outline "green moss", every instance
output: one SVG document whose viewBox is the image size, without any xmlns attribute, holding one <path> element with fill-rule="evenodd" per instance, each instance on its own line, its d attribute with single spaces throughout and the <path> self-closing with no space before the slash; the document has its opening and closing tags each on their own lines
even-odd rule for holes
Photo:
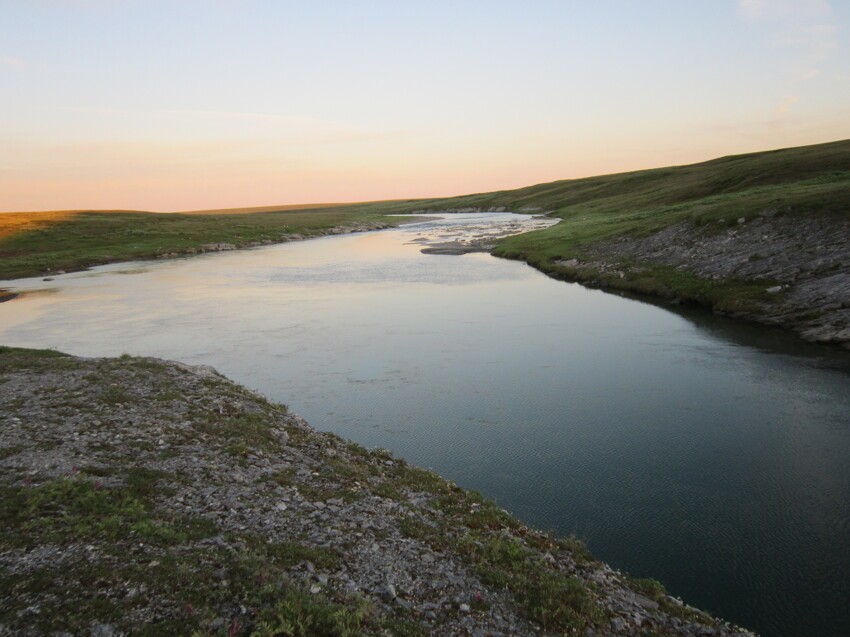
<svg viewBox="0 0 850 637">
<path fill-rule="evenodd" d="M 563 573 L 542 560 L 537 554 L 529 550 L 518 538 L 473 530 L 462 538 L 457 545 L 462 555 L 473 564 L 483 584 L 510 591 L 526 617 L 546 631 L 559 632 L 582 631 L 599 623 L 604 617 L 604 613 L 589 590 L 577 577 Z"/>
<path fill-rule="evenodd" d="M 80 368 L 80 362 L 69 355 L 49 349 L 30 349 L 0 346 L 0 373 L 17 370 L 31 370 L 35 371 L 47 369 L 56 370 L 68 370 Z"/>
<path fill-rule="evenodd" d="M 669 615 L 680 618 L 711 626 L 716 624 L 716 620 L 697 610 L 671 600 L 666 589 L 662 583 L 654 579 L 648 578 L 635 578 L 628 576 L 623 576 L 623 582 L 632 590 L 656 602 L 663 611 Z"/>
<path fill-rule="evenodd" d="M 161 515 L 155 512 L 151 501 L 139 497 L 139 487 L 101 487 L 100 483 L 84 479 L 58 479 L 33 487 L 3 487 L 0 503 L 0 535 L 4 544 L 11 546 L 32 547 L 46 543 L 61 543 L 80 540 L 116 542 L 138 538 L 148 542 L 166 544 L 209 535 L 212 529 L 205 520 Z"/>
<path fill-rule="evenodd" d="M 659 602 L 665 599 L 667 595 L 665 587 L 657 580 L 649 578 L 636 578 L 626 577 L 625 582 L 632 590 L 653 600 Z"/>
<path fill-rule="evenodd" d="M 224 446 L 227 452 L 237 456 L 245 456 L 257 450 L 272 451 L 280 449 L 281 442 L 271 421 L 271 416 L 265 413 L 257 412 L 246 412 L 233 415 L 222 415 L 215 412 L 205 411 L 197 412 L 192 424 L 193 429 L 220 441 Z"/>
<path fill-rule="evenodd" d="M 99 397 L 99 399 L 103 404 L 112 406 L 131 403 L 135 402 L 135 397 L 124 387 L 116 385 L 109 385 L 101 390 Z"/>
<path fill-rule="evenodd" d="M 287 487 L 293 484 L 294 471 L 291 467 L 281 469 L 277 469 L 266 477 L 266 480 L 282 487 Z"/>
<path fill-rule="evenodd" d="M 366 463 L 361 459 L 356 457 L 351 460 L 330 456 L 324 462 L 323 471 L 333 476 L 335 480 L 340 480 L 352 486 L 356 483 L 364 484 L 368 482 L 371 477 L 378 474 L 377 468 L 373 465 Z"/>
<path fill-rule="evenodd" d="M 439 528 L 422 522 L 415 517 L 409 517 L 405 516 L 398 520 L 398 524 L 399 530 L 403 536 L 414 539 L 423 540 L 433 545 L 439 533 Z"/>
<path fill-rule="evenodd" d="M 340 499 L 346 502 L 352 502 L 362 497 L 362 493 L 352 487 L 340 486 L 334 483 L 317 482 L 301 482 L 296 485 L 299 492 L 306 500 L 313 502 L 325 502 L 331 499 Z"/>
<path fill-rule="evenodd" d="M 569 552 L 578 566 L 586 566 L 592 563 L 597 562 L 584 543 L 574 536 L 567 536 L 569 537 L 558 538 L 555 542 L 558 549 Z"/>
<path fill-rule="evenodd" d="M 0 461 L 7 458 L 18 454 L 26 448 L 22 445 L 11 445 L 13 446 L 4 447 L 0 448 Z"/>
<path fill-rule="evenodd" d="M 368 602 L 362 601 L 353 608 L 349 606 L 335 603 L 323 597 L 317 597 L 296 589 L 287 587 L 280 590 L 263 591 L 274 597 L 274 605 L 264 606 L 259 613 L 252 637 L 278 637 L 282 636 L 301 637 L 311 637 L 317 635 L 332 637 L 353 637 L 367 634 L 374 611 Z"/>
</svg>

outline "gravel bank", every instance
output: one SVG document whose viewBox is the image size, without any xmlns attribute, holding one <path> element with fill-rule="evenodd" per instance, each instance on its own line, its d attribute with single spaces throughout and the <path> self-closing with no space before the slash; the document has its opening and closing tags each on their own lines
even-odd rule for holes
<svg viewBox="0 0 850 637">
<path fill-rule="evenodd" d="M 146 358 L 84 359 L 43 351 L 0 348 L 0 635 L 477 635 L 751 635 L 670 598 L 655 581 L 630 579 L 591 557 L 576 540 L 555 538 L 529 528 L 483 498 L 379 450 L 370 451 L 330 434 L 316 432 L 303 420 L 210 369 Z"/>
<path fill-rule="evenodd" d="M 750 219 L 743 218 L 699 226 L 691 223 L 680 223 L 645 237 L 622 237 L 581 247 L 579 257 L 553 262 L 551 271 L 560 276 L 606 287 L 646 292 L 659 296 L 709 304 L 718 313 L 749 321 L 788 329 L 813 342 L 850 347 L 850 220 L 842 216 L 819 215 L 807 217 L 779 215 L 777 211 L 770 209 Z M 737 282 L 750 288 L 745 304 L 724 307 L 699 298 L 699 285 L 694 285 L 696 295 L 680 297 L 663 282 L 671 276 L 658 275 L 657 267 L 674 269 L 697 277 L 706 282 Z"/>
</svg>

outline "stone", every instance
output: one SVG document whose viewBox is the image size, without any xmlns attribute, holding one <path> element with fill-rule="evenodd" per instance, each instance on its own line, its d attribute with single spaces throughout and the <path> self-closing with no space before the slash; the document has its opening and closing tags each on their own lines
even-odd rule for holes
<svg viewBox="0 0 850 637">
<path fill-rule="evenodd" d="M 345 442 L 314 430 L 302 419 L 276 408 L 210 370 L 199 375 L 194 369 L 165 362 L 137 367 L 114 359 L 76 359 L 74 367 L 59 374 L 45 375 L 4 371 L 1 403 L 9 397 L 22 405 L 14 418 L 0 410 L 0 449 L 22 446 L 27 450 L 2 458 L 4 467 L 17 468 L 15 474 L 37 483 L 49 477 L 73 477 L 82 465 L 120 471 L 129 464 L 159 470 L 157 508 L 168 514 L 201 516 L 216 526 L 208 538 L 191 541 L 184 550 L 208 552 L 213 559 L 198 565 L 199 573 L 223 601 L 213 607 L 202 631 L 216 634 L 231 631 L 247 634 L 256 628 L 252 611 L 235 600 L 225 601 L 231 580 L 242 576 L 225 566 L 229 559 L 261 548 L 254 538 L 263 537 L 270 547 L 296 545 L 305 549 L 283 564 L 260 563 L 255 584 L 260 587 L 280 574 L 309 595 L 324 593 L 340 604 L 342 595 L 367 598 L 379 614 L 403 615 L 414 621 L 427 621 L 424 634 L 532 637 L 539 633 L 517 610 L 511 591 L 484 585 L 454 547 L 466 530 L 434 505 L 436 493 L 420 492 L 398 501 L 381 498 L 372 489 L 395 478 L 384 457 L 353 454 Z M 595 578 L 601 606 L 613 616 L 624 616 L 626 634 L 638 623 L 664 634 L 694 637 L 701 623 L 698 619 L 679 626 L 661 608 L 645 608 L 614 571 L 601 565 L 579 570 L 566 551 L 547 553 L 533 541 L 535 531 L 523 527 L 521 533 L 507 527 L 499 531 L 524 544 L 539 568 L 569 573 L 586 581 Z M 262 405 L 274 427 L 297 433 L 298 445 L 250 449 L 246 457 L 227 454 L 221 442 L 205 433 L 206 414 L 250 413 Z M 104 563 L 103 544 L 82 542 L 63 547 L 42 545 L 25 552 L 4 555 L 5 562 L 20 572 L 34 572 L 47 566 L 68 571 Z M 149 603 L 148 609 L 122 619 L 130 630 L 155 620 L 156 608 L 182 608 L 163 591 L 149 591 L 141 581 L 104 579 L 89 593 Z M 99 387 L 91 381 L 106 365 L 119 383 L 134 383 L 133 391 L 157 395 L 148 385 L 166 382 L 182 397 L 176 401 L 105 405 L 97 401 Z M 122 567 L 121 560 L 161 570 L 165 555 L 157 545 L 134 540 L 121 555 L 109 556 L 109 568 Z M 346 493 L 352 483 L 337 467 L 368 465 L 368 474 L 357 487 L 361 497 L 353 499 L 331 498 L 318 505 L 307 500 L 315 487 Z M 437 553 L 425 541 L 403 534 L 404 522 L 416 522 L 447 534 Z M 26 609 L 57 603 L 51 592 L 25 600 L 13 620 L 24 626 Z M 116 627 L 100 623 L 79 637 L 121 637 Z M 180 454 L 164 458 L 155 445 L 160 439 L 179 446 Z M 52 447 L 42 455 L 31 452 L 41 434 L 49 438 Z M 71 396 L 79 406 L 77 415 L 63 410 Z M 340 555 L 334 566 L 322 559 L 325 550 Z M 121 484 L 111 476 L 102 478 L 101 489 Z M 731 629 L 719 624 L 718 636 L 729 637 Z M 615 634 L 607 624 L 598 633 Z M 470 502 L 470 513 L 483 508 Z M 96 417 L 104 426 L 91 426 Z M 53 412 L 62 405 L 61 418 Z M 487 611 L 472 611 L 486 604 Z"/>
<path fill-rule="evenodd" d="M 379 593 L 380 597 L 386 601 L 391 601 L 397 597 L 397 593 L 396 589 L 394 585 L 390 583 L 385 586 Z"/>
<path fill-rule="evenodd" d="M 97 624 L 92 626 L 90 633 L 91 637 L 116 637 L 117 634 L 113 626 L 109 624 Z"/>
</svg>

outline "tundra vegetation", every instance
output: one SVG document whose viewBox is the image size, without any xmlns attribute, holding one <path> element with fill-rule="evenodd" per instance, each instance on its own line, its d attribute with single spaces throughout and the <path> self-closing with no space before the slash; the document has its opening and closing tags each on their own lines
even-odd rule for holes
<svg viewBox="0 0 850 637">
<path fill-rule="evenodd" d="M 559 538 L 528 527 L 489 500 L 380 450 L 371 450 L 314 429 L 286 409 L 208 369 L 147 358 L 83 359 L 49 351 L 0 347 L 0 630 L 3 634 L 158 635 L 586 635 L 749 635 L 671 597 L 657 581 L 632 579 L 599 562 L 575 538 Z"/>
<path fill-rule="evenodd" d="M 555 277 L 598 286 L 709 306 L 719 313 L 793 329 L 812 341 L 850 344 L 850 140 L 825 144 L 727 157 L 703 163 L 547 183 L 519 189 L 439 199 L 402 200 L 356 204 L 318 204 L 172 214 L 91 211 L 0 214 L 0 278 L 42 275 L 115 261 L 158 257 L 265 244 L 327 234 L 388 227 L 400 221 L 393 213 L 505 210 L 522 213 L 547 213 L 561 220 L 556 226 L 502 239 L 493 252 L 498 256 L 522 260 Z"/>
</svg>

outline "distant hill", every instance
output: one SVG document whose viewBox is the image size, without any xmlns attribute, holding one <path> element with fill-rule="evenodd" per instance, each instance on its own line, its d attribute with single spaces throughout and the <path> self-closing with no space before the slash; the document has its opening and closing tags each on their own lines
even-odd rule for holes
<svg viewBox="0 0 850 637">
<path fill-rule="evenodd" d="M 205 251 L 205 246 L 239 247 L 397 224 L 398 220 L 385 215 L 416 212 L 504 210 L 529 213 L 548 213 L 562 220 L 551 228 L 503 239 L 493 253 L 499 256 L 520 259 L 554 276 L 596 285 L 707 305 L 722 313 L 794 329 L 811 340 L 850 344 L 850 139 L 826 144 L 724 157 L 703 163 L 552 182 L 517 189 L 445 198 L 400 200 L 343 204 L 308 204 L 197 211 L 169 214 L 120 211 L 67 211 L 0 214 L 0 279 L 81 268 L 100 263 Z"/>
</svg>

